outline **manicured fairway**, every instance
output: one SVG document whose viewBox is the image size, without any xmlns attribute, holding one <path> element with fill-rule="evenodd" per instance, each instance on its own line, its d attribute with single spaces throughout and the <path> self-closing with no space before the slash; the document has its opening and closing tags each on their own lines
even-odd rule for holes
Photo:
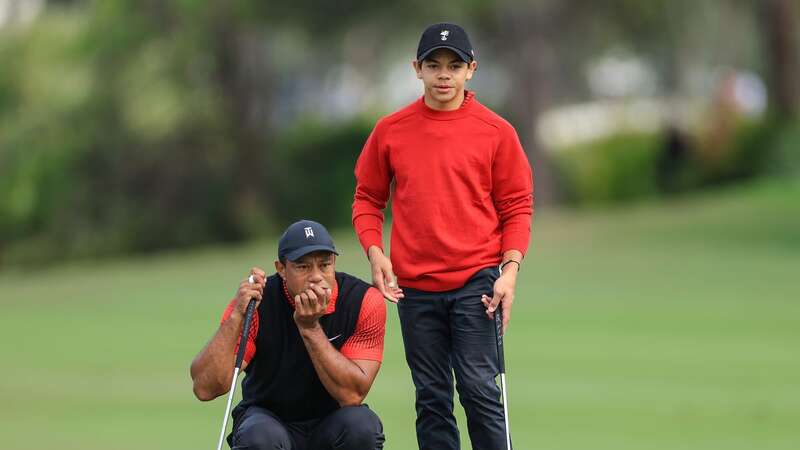
<svg viewBox="0 0 800 450">
<path fill-rule="evenodd" d="M 532 248 L 521 273 L 514 313 L 506 344 L 512 430 L 518 450 L 710 450 L 796 449 L 800 443 L 800 184 L 774 180 L 664 203 L 580 213 L 544 208 L 537 210 Z M 211 449 L 215 447 L 225 398 L 204 404 L 194 399 L 188 374 L 188 363 L 213 332 L 222 309 L 251 265 L 271 267 L 275 248 L 270 238 L 246 245 L 68 265 L 26 272 L 10 269 L 0 273 L 0 429 L 2 449 Z M 415 449 L 413 390 L 403 355 L 396 310 L 390 305 L 384 366 L 367 401 L 384 420 L 388 449 Z M 350 229 L 333 232 L 343 253 L 337 267 L 364 277 L 369 271 Z M 470 448 L 463 414 L 459 412 L 464 448 Z"/>
</svg>

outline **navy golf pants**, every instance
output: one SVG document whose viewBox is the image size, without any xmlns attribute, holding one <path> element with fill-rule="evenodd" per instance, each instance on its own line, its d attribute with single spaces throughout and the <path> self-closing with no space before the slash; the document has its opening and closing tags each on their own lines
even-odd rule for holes
<svg viewBox="0 0 800 450">
<path fill-rule="evenodd" d="M 416 390 L 416 431 L 420 450 L 456 450 L 460 448 L 460 437 L 453 411 L 453 374 L 460 402 L 465 410 L 469 435 L 474 450 L 505 450 L 505 432 L 500 390 L 495 381 L 499 371 L 494 322 L 487 317 L 480 295 L 485 294 L 491 297 L 494 283 L 499 275 L 498 269 L 493 267 L 479 271 L 460 289 L 443 292 L 427 292 L 403 287 L 404 298 L 399 301 L 398 308 L 406 356 Z"/>
<path fill-rule="evenodd" d="M 298 422 L 284 422 L 269 410 L 256 406 L 249 407 L 236 422 L 236 426 L 228 440 L 233 450 L 383 450 L 384 437 L 382 425 L 378 416 L 365 405 L 339 408 L 324 418 Z"/>
</svg>

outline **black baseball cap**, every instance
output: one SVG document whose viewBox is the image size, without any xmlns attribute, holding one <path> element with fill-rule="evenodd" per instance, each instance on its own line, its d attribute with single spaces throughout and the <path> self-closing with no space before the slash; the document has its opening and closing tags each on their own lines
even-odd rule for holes
<svg viewBox="0 0 800 450">
<path fill-rule="evenodd" d="M 474 57 L 474 51 L 466 31 L 458 25 L 449 23 L 439 23 L 428 26 L 421 36 L 417 51 L 417 61 L 423 61 L 429 54 L 438 49 L 445 48 L 452 50 L 465 62 L 469 63 L 473 61 Z"/>
<path fill-rule="evenodd" d="M 290 225 L 280 238 L 278 246 L 278 256 L 279 260 L 283 261 L 287 260 L 294 261 L 307 254 L 316 251 L 328 251 L 338 255 L 331 237 L 325 227 L 319 223 L 309 220 L 301 220 Z"/>
</svg>

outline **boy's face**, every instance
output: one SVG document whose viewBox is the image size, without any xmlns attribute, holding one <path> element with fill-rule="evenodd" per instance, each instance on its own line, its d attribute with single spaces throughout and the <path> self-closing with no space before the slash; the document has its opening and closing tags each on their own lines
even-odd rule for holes
<svg viewBox="0 0 800 450">
<path fill-rule="evenodd" d="M 422 61 L 414 61 L 413 65 L 419 79 L 423 81 L 426 98 L 431 101 L 436 109 L 457 109 L 461 104 L 466 81 L 471 79 L 477 66 L 476 62 L 467 63 L 462 60 L 452 51 L 448 49 L 437 49 Z"/>
</svg>

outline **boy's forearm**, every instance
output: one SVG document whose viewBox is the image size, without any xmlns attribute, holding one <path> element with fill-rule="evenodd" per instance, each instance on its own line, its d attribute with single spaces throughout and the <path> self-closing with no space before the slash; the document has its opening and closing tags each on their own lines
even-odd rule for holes
<svg viewBox="0 0 800 450">
<path fill-rule="evenodd" d="M 530 243 L 532 214 L 523 212 L 507 218 L 501 222 L 502 238 L 502 248 L 501 250 L 503 254 L 511 250 L 519 251 L 522 257 L 526 254 Z"/>
<path fill-rule="evenodd" d="M 517 275 L 521 268 L 522 260 L 524 256 L 519 250 L 513 250 L 504 251 L 500 266 L 502 271 L 502 275 L 509 276 L 514 280 L 516 280 Z"/>
<path fill-rule="evenodd" d="M 368 139 L 357 162 L 355 170 L 356 183 L 352 208 L 352 222 L 360 242 L 366 253 L 371 245 L 375 245 L 382 248 L 382 233 L 384 218 L 383 211 L 386 207 L 389 197 L 392 177 L 385 159 L 385 155 L 381 152 L 377 137 L 378 133 L 377 126 Z"/>
</svg>

